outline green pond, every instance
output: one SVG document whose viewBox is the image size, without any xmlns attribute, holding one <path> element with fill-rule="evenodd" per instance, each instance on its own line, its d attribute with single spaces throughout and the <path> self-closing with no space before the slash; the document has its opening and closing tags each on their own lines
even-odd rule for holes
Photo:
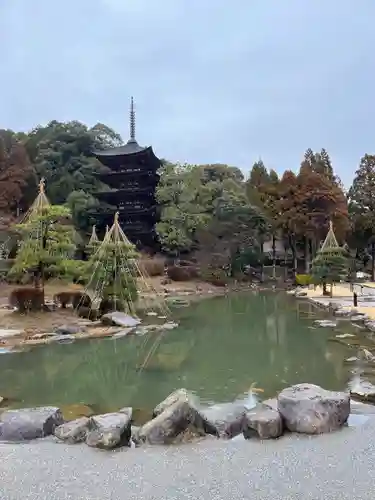
<svg viewBox="0 0 375 500">
<path fill-rule="evenodd" d="M 344 389 L 348 383 L 349 371 L 343 361 L 348 355 L 347 347 L 326 340 L 334 335 L 332 329 L 312 328 L 316 313 L 310 304 L 299 302 L 283 293 L 250 293 L 208 299 L 194 303 L 189 307 L 174 309 L 172 318 L 180 324 L 178 328 L 160 333 L 114 339 L 110 338 L 36 347 L 27 352 L 0 355 L 0 395 L 13 399 L 18 406 L 88 404 L 107 411 L 130 405 L 136 408 L 150 409 L 176 388 L 184 387 L 195 392 L 206 402 L 227 402 L 248 392 L 252 384 L 262 389 L 261 398 L 273 396 L 287 385 L 302 382 L 312 382 L 331 389 Z"/>
</svg>

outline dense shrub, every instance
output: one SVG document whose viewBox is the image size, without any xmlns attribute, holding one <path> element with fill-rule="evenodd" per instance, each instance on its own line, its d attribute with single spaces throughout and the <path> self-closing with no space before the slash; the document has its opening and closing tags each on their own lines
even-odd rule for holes
<svg viewBox="0 0 375 500">
<path fill-rule="evenodd" d="M 43 300 L 44 296 L 42 289 L 37 289 L 33 287 L 21 287 L 13 290 L 9 297 L 9 302 L 10 306 L 15 307 L 22 313 L 42 310 L 44 306 Z"/>
<path fill-rule="evenodd" d="M 311 275 L 307 274 L 297 274 L 296 277 L 296 284 L 300 286 L 307 286 L 314 283 Z"/>
<path fill-rule="evenodd" d="M 225 287 L 229 282 L 229 278 L 226 272 L 220 269 L 208 269 L 201 274 L 201 276 L 204 281 L 212 284 L 219 287 Z"/>
<path fill-rule="evenodd" d="M 126 302 L 122 300 L 118 297 L 106 297 L 101 300 L 99 308 L 99 315 L 101 316 L 108 313 L 116 311 L 121 311 L 123 312 L 127 310 L 126 306 Z"/>
<path fill-rule="evenodd" d="M 72 304 L 73 308 L 76 309 L 81 306 L 90 308 L 92 303 L 91 299 L 88 295 L 83 292 L 79 291 L 65 291 L 54 295 L 53 299 L 55 303 L 61 305 L 62 308 L 66 308 L 67 304 Z"/>
<path fill-rule="evenodd" d="M 88 307 L 82 306 L 77 309 L 77 312 L 78 316 L 92 321 L 96 321 L 99 317 L 99 311 L 90 307 Z"/>
<path fill-rule="evenodd" d="M 188 281 L 197 278 L 199 273 L 198 274 L 198 269 L 194 266 L 179 266 L 175 265 L 173 266 L 169 266 L 167 271 L 168 277 L 174 281 Z"/>
<path fill-rule="evenodd" d="M 183 259 L 179 260 L 178 265 L 182 267 L 188 267 L 195 266 L 197 265 L 193 262 L 188 260 L 181 260 Z"/>
<path fill-rule="evenodd" d="M 143 258 L 138 262 L 138 264 L 141 272 L 151 277 L 158 276 L 162 276 L 164 273 L 164 263 L 165 265 L 164 259 L 158 258 L 151 259 Z"/>
</svg>

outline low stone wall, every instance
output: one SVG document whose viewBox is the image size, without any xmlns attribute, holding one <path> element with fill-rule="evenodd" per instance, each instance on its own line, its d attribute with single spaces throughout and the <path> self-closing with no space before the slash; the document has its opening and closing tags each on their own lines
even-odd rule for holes
<svg viewBox="0 0 375 500">
<path fill-rule="evenodd" d="M 212 436 L 223 439 L 230 439 L 242 433 L 245 439 L 272 439 L 281 437 L 284 432 L 295 432 L 309 434 L 319 434 L 334 431 L 345 425 L 350 413 L 350 393 L 327 391 L 318 386 L 310 384 L 299 384 L 283 390 L 276 398 L 264 401 L 249 409 L 244 401 L 210 407 L 202 407 L 196 396 L 183 388 L 172 393 L 153 410 L 153 418 L 140 427 L 133 426 L 133 409 L 126 407 L 116 412 L 79 418 L 65 423 L 60 408 L 51 407 L 35 408 L 4 411 L 0 416 L 0 441 L 20 442 L 54 435 L 57 439 L 71 444 L 84 443 L 91 448 L 114 449 L 122 446 L 137 447 L 145 444 L 154 445 L 164 445 Z"/>
</svg>

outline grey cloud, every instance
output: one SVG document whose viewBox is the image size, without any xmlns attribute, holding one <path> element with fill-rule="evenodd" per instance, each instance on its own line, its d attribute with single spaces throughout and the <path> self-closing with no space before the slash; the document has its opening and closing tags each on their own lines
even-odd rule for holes
<svg viewBox="0 0 375 500">
<path fill-rule="evenodd" d="M 297 169 L 305 148 L 325 147 L 336 161 L 339 174 L 348 183 L 361 155 L 373 150 L 372 116 L 374 109 L 372 97 L 375 77 L 373 54 L 375 35 L 372 27 L 375 11 L 373 0 L 362 0 L 358 6 L 351 0 L 317 0 L 313 2 L 269 0 L 265 2 L 242 0 L 206 2 L 199 0 L 105 0 L 52 2 L 48 0 L 4 0 L 0 4 L 0 44 L 6 47 L 0 68 L 0 126 L 24 130 L 53 119 L 79 119 L 90 124 L 100 120 L 127 136 L 128 96 L 135 95 L 137 110 L 137 134 L 140 142 L 153 145 L 158 155 L 175 160 L 194 162 L 225 161 L 247 170 L 260 155 L 270 167 L 280 171 L 286 168 Z"/>
</svg>

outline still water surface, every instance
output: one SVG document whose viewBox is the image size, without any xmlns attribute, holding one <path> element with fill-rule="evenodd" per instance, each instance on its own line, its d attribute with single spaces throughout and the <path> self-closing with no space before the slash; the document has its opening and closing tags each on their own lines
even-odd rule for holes
<svg viewBox="0 0 375 500">
<path fill-rule="evenodd" d="M 283 293 L 249 293 L 203 300 L 189 307 L 175 310 L 172 317 L 181 324 L 177 329 L 160 334 L 152 333 L 143 337 L 81 341 L 66 345 L 53 344 L 35 348 L 28 352 L 0 355 L 0 394 L 18 400 L 18 406 L 41 405 L 93 404 L 106 411 L 129 405 L 141 408 L 151 408 L 179 386 L 195 391 L 204 401 L 219 402 L 230 401 L 247 392 L 253 383 L 264 390 L 260 397 L 271 397 L 287 385 L 302 382 L 311 382 L 330 389 L 344 389 L 348 381 L 348 370 L 342 362 L 349 353 L 344 346 L 326 340 L 334 335 L 331 329 L 312 329 L 313 319 L 306 312 L 312 306 L 306 303 L 300 304 Z"/>
</svg>

